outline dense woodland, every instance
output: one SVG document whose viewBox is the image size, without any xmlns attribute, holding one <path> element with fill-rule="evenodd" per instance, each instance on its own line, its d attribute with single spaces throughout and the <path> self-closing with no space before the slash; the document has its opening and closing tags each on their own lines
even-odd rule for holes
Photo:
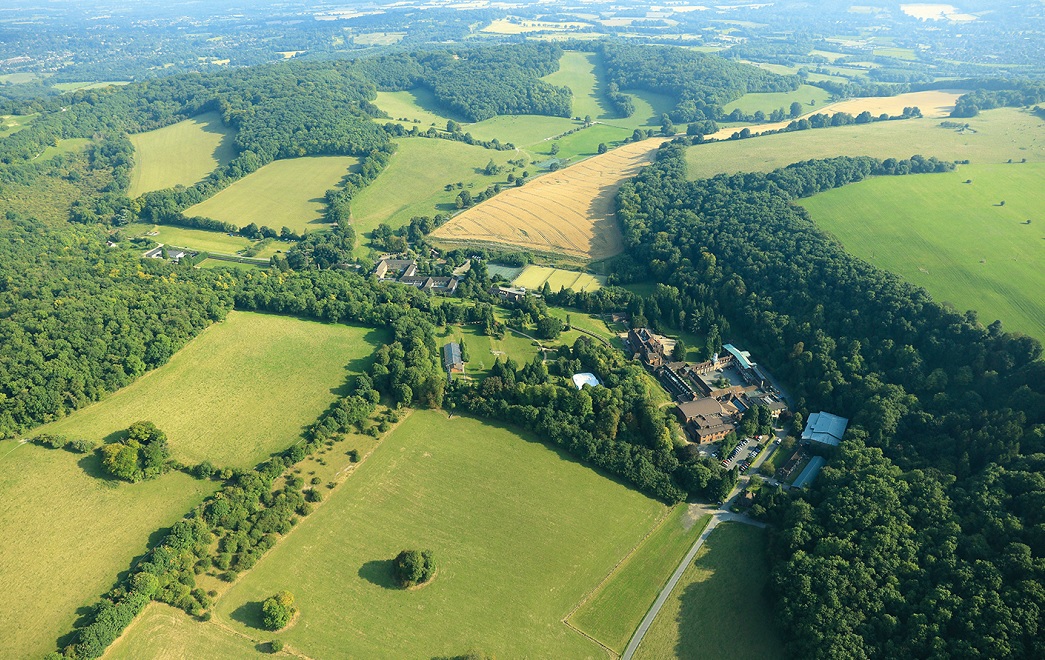
<svg viewBox="0 0 1045 660">
<path fill-rule="evenodd" d="M 926 293 L 851 256 L 818 229 L 791 200 L 876 174 L 939 171 L 947 165 L 916 157 L 904 162 L 844 158 L 796 164 L 769 174 L 743 174 L 687 183 L 682 149 L 671 145 L 661 150 L 656 164 L 621 189 L 617 202 L 632 259 L 626 272 L 631 277 L 651 277 L 716 310 L 743 330 L 745 341 L 787 380 L 802 413 L 824 409 L 852 418 L 853 426 L 836 459 L 807 497 L 794 500 L 774 511 L 780 529 L 773 539 L 774 589 L 792 654 L 801 657 L 964 657 L 1031 658 L 1045 654 L 1042 626 L 1045 568 L 1045 477 L 1045 368 L 1037 340 L 1003 332 L 998 322 L 985 329 L 971 313 L 962 314 L 933 302 Z"/>
</svg>

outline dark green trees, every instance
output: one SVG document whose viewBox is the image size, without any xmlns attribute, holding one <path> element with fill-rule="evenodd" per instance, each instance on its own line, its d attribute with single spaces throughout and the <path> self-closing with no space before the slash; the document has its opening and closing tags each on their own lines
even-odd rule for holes
<svg viewBox="0 0 1045 660">
<path fill-rule="evenodd" d="M 262 624 L 266 630 L 279 630 L 287 626 L 297 610 L 293 607 L 294 597 L 291 592 L 283 590 L 265 600 L 262 605 Z"/>
<path fill-rule="evenodd" d="M 430 550 L 402 550 L 393 562 L 393 575 L 400 587 L 407 588 L 426 583 L 432 578 L 436 570 L 433 555 Z"/>
<path fill-rule="evenodd" d="M 126 437 L 119 441 L 99 447 L 103 465 L 112 476 L 130 482 L 137 482 L 155 477 L 165 471 L 170 454 L 165 434 L 149 421 L 139 421 L 128 427 Z"/>
</svg>

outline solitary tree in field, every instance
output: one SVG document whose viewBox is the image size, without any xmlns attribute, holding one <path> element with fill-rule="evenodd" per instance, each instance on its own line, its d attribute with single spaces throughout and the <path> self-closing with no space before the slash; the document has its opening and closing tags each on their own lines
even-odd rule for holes
<svg viewBox="0 0 1045 660">
<path fill-rule="evenodd" d="M 606 144 L 604 143 L 599 143 L 598 147 L 597 148 L 597 153 L 599 154 L 603 154 L 607 152 L 608 148 Z"/>
<path fill-rule="evenodd" d="M 425 583 L 431 579 L 435 571 L 434 557 L 430 550 L 419 551 L 415 550 L 402 550 L 393 562 L 393 571 L 396 582 L 403 588 L 407 588 Z"/>
<path fill-rule="evenodd" d="M 802 103 L 795 101 L 790 106 L 790 115 L 792 118 L 796 118 L 802 114 L 803 108 Z"/>
<path fill-rule="evenodd" d="M 283 590 L 265 600 L 262 605 L 262 625 L 269 630 L 279 630 L 287 626 L 296 611 L 293 606 L 294 597 L 291 592 Z"/>
</svg>

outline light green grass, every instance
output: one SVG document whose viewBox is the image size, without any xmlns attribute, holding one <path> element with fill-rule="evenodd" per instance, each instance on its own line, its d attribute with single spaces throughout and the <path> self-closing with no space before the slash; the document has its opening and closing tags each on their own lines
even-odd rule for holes
<svg viewBox="0 0 1045 660">
<path fill-rule="evenodd" d="M 913 61 L 917 59 L 917 55 L 913 49 L 892 47 L 888 48 L 877 48 L 872 51 L 874 56 L 885 57 L 908 61 Z"/>
<path fill-rule="evenodd" d="M 40 115 L 36 114 L 31 114 L 27 115 L 0 115 L 0 123 L 3 127 L 3 130 L 0 130 L 0 138 L 12 135 L 22 130 L 34 121 Z"/>
<path fill-rule="evenodd" d="M 775 618 L 764 593 L 769 574 L 766 556 L 766 539 L 764 530 L 739 523 L 727 522 L 719 525 L 710 535 L 657 616 L 638 649 L 635 658 L 693 660 L 711 658 L 773 660 L 786 658 L 781 640 L 773 627 Z"/>
<path fill-rule="evenodd" d="M 0 635 L 0 658 L 38 658 L 55 649 L 56 639 L 71 629 L 79 608 L 94 604 L 100 595 L 113 586 L 118 574 L 128 568 L 133 559 L 146 551 L 151 534 L 174 523 L 217 487 L 215 483 L 198 481 L 180 473 L 170 473 L 156 480 L 135 484 L 119 484 L 101 477 L 98 455 L 79 455 L 6 440 L 0 444 L 0 527 L 5 533 L 0 536 L 0 581 L 4 585 L 5 597 L 0 600 L 0 620 L 5 634 Z"/>
<path fill-rule="evenodd" d="M 676 568 L 710 521 L 710 515 L 691 516 L 686 503 L 677 506 L 663 522 L 621 565 L 609 579 L 570 619 L 571 623 L 618 653 L 622 653 L 652 604 Z"/>
<path fill-rule="evenodd" d="M 449 326 L 437 336 L 437 343 L 440 350 L 447 342 L 464 340 L 469 359 L 465 364 L 465 374 L 472 378 L 481 379 L 486 377 L 498 358 L 503 362 L 509 357 L 520 367 L 531 361 L 540 352 L 534 342 L 511 331 L 506 331 L 504 338 L 498 339 L 482 334 L 479 325 L 467 325 L 463 326 Z"/>
<path fill-rule="evenodd" d="M 541 266 L 529 265 L 511 284 L 517 287 L 524 287 L 529 290 L 540 290 L 546 282 L 553 292 L 558 292 L 561 288 L 570 289 L 578 292 L 585 291 L 594 291 L 602 287 L 602 277 L 589 274 Z"/>
<path fill-rule="evenodd" d="M 103 81 L 101 82 L 75 82 L 57 83 L 52 86 L 56 90 L 64 92 L 73 92 L 83 90 L 98 89 L 115 86 L 121 86 L 129 84 L 127 81 Z"/>
<path fill-rule="evenodd" d="M 32 159 L 35 162 L 47 162 L 60 155 L 83 152 L 91 142 L 91 139 L 77 138 L 71 138 L 58 141 L 57 145 L 48 146 L 42 152 Z"/>
<path fill-rule="evenodd" d="M 791 104 L 796 101 L 802 104 L 804 114 L 813 111 L 827 104 L 831 95 L 823 89 L 809 85 L 801 85 L 797 90 L 789 92 L 763 93 L 746 94 L 741 98 L 726 105 L 723 109 L 727 113 L 739 108 L 745 114 L 750 114 L 760 110 L 767 115 L 779 108 L 789 111 Z"/>
<path fill-rule="evenodd" d="M 573 51 L 566 51 L 559 61 L 559 70 L 542 79 L 553 85 L 569 88 L 573 93 L 572 115 L 582 119 L 589 114 L 595 121 L 615 119 L 616 115 L 605 98 L 605 76 L 599 56 L 595 53 L 585 53 Z"/>
<path fill-rule="evenodd" d="M 571 327 L 580 328 L 612 342 L 619 342 L 619 338 L 616 332 L 611 329 L 605 320 L 598 315 L 585 313 L 579 310 L 548 306 L 549 315 L 556 316 L 564 321 L 569 314 Z M 572 340 L 567 343 L 572 344 Z"/>
<path fill-rule="evenodd" d="M 129 626 L 125 634 L 114 643 L 105 654 L 106 660 L 139 660 L 143 658 L 154 658 L 194 660 L 206 658 L 221 658 L 225 660 L 256 659 L 264 656 L 254 647 L 257 643 L 211 623 L 201 622 L 170 606 L 154 602 Z M 280 636 L 272 633 L 264 635 L 266 642 Z"/>
<path fill-rule="evenodd" d="M 5 83 L 14 85 L 34 82 L 45 79 L 47 76 L 31 72 L 19 72 L 15 73 L 0 75 L 0 83 Z"/>
<path fill-rule="evenodd" d="M 440 107 L 431 91 L 425 88 L 416 88 L 411 90 L 390 92 L 378 92 L 375 104 L 390 115 L 392 121 L 396 121 L 408 127 L 415 124 L 419 126 L 419 130 L 426 129 L 431 126 L 444 130 L 449 119 L 461 120 L 460 118 Z M 389 120 L 377 120 L 383 124 Z"/>
<path fill-rule="evenodd" d="M 324 197 L 326 190 L 334 188 L 351 169 L 359 164 L 359 159 L 354 157 L 304 157 L 272 162 L 226 188 L 207 200 L 185 210 L 184 215 L 208 217 L 243 227 L 253 222 L 260 226 L 268 226 L 278 231 L 284 225 L 299 233 L 327 228 L 322 215 L 325 206 Z"/>
<path fill-rule="evenodd" d="M 1045 342 L 1045 268 L 1045 220 L 1040 212 L 1045 206 L 1045 163 L 962 166 L 953 173 L 876 178 L 824 193 L 801 202 L 819 226 L 839 238 L 848 251 L 929 291 L 936 300 L 951 302 L 960 310 L 975 309 L 984 325 L 1000 318 L 1006 330 L 1023 332 Z"/>
<path fill-rule="evenodd" d="M 572 134 L 556 140 L 542 141 L 528 150 L 541 156 L 536 160 L 542 161 L 547 157 L 551 157 L 552 145 L 558 144 L 559 152 L 555 155 L 561 159 L 567 159 L 582 158 L 597 155 L 599 143 L 605 143 L 610 150 L 626 138 L 631 136 L 633 131 L 629 129 L 605 124 L 596 124 Z"/>
<path fill-rule="evenodd" d="M 176 247 L 189 248 L 197 251 L 236 256 L 241 251 L 251 246 L 255 242 L 241 236 L 231 236 L 225 233 L 166 225 L 153 225 L 138 234 L 157 232 L 147 237 L 157 242 Z M 272 241 L 257 254 L 255 258 L 267 258 L 279 251 L 287 252 L 294 243 L 278 241 Z M 133 228 L 141 225 L 132 225 Z"/>
<path fill-rule="evenodd" d="M 309 657 L 422 658 L 458 655 L 474 648 L 497 657 L 569 658 L 602 656 L 600 648 L 562 623 L 562 619 L 645 534 L 664 513 L 666 507 L 578 463 L 559 451 L 502 427 L 436 411 L 420 411 L 407 418 L 324 504 L 235 584 L 216 604 L 216 618 L 237 630 L 253 635 L 259 601 L 280 589 L 290 589 L 301 612 L 298 623 L 279 636 Z M 406 547 L 433 549 L 439 570 L 433 582 L 418 591 L 405 591 L 392 587 L 389 560 Z"/>
<path fill-rule="evenodd" d="M 218 166 L 226 164 L 235 157 L 235 149 L 232 143 L 234 132 L 223 125 L 217 112 L 211 112 L 160 129 L 131 135 L 130 139 L 135 148 L 135 159 L 128 196 L 134 198 L 144 193 L 180 185 L 189 186 L 201 180 Z"/>
<path fill-rule="evenodd" d="M 530 147 L 581 125 L 569 118 L 535 115 L 502 115 L 464 126 L 463 130 L 482 140 L 499 139 L 502 143 L 509 142 L 519 147 Z"/>
<path fill-rule="evenodd" d="M 985 112 L 974 118 L 958 120 L 921 119 L 883 122 L 771 135 L 748 140 L 724 141 L 690 147 L 687 151 L 688 176 L 692 179 L 707 178 L 719 173 L 769 171 L 798 161 L 837 156 L 907 157 L 916 154 L 950 160 L 970 159 L 974 164 L 1003 163 L 1010 159 L 1044 162 L 1045 156 L 1045 122 L 1029 113 L 1008 107 Z M 939 126 L 944 121 L 968 123 L 977 133 L 963 133 Z"/>
<path fill-rule="evenodd" d="M 382 333 L 372 330 L 255 313 L 231 312 L 226 321 L 212 326 L 180 351 L 168 363 L 94 405 L 40 429 L 45 432 L 99 440 L 140 420 L 150 420 L 167 434 L 174 457 L 188 464 L 208 460 L 220 466 L 248 467 L 295 442 L 302 431 L 336 398 L 351 373 L 363 370 Z"/>
<path fill-rule="evenodd" d="M 394 228 L 407 224 L 413 216 L 433 216 L 438 213 L 456 212 L 455 199 L 461 192 L 456 189 L 446 192 L 445 185 L 461 182 L 474 195 L 497 183 L 507 186 L 507 170 L 496 176 L 487 176 L 481 172 L 491 159 L 500 166 L 506 166 L 507 161 L 518 158 L 518 154 L 510 151 L 495 151 L 458 142 L 425 138 L 397 138 L 397 150 L 385 170 L 368 186 L 358 193 L 351 203 L 352 223 L 358 234 L 369 233 L 381 223 L 386 223 Z"/>
</svg>

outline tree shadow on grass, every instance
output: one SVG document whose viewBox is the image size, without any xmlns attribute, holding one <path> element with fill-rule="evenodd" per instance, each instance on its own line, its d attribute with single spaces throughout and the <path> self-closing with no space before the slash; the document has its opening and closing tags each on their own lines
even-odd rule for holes
<svg viewBox="0 0 1045 660">
<path fill-rule="evenodd" d="M 399 589 L 395 581 L 393 575 L 393 560 L 387 559 L 385 560 L 372 560 L 362 565 L 358 572 L 359 577 L 377 586 L 388 589 Z"/>
<path fill-rule="evenodd" d="M 231 619 L 252 628 L 260 630 L 264 630 L 262 622 L 262 602 L 258 601 L 252 601 L 243 604 L 235 610 L 229 615 Z"/>
<path fill-rule="evenodd" d="M 96 452 L 92 452 L 85 455 L 77 461 L 77 465 L 89 476 L 97 479 L 103 482 L 110 487 L 118 487 L 122 481 L 114 477 L 103 467 L 101 456 Z"/>
</svg>

